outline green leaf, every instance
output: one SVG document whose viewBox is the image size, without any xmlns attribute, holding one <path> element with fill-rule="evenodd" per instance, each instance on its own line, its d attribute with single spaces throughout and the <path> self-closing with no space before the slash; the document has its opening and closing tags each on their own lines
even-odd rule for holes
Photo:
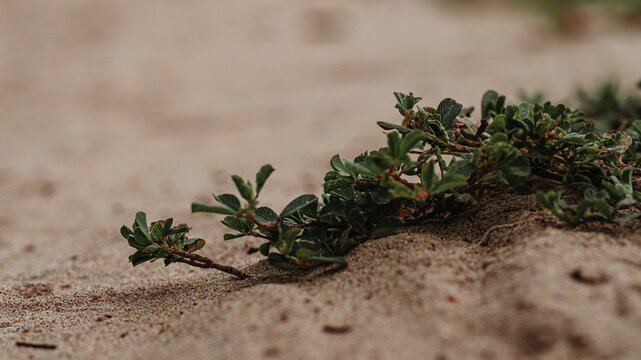
<svg viewBox="0 0 641 360">
<path fill-rule="evenodd" d="M 385 130 L 396 130 L 400 133 L 402 134 L 406 134 L 412 131 L 411 129 L 401 125 L 386 122 L 380 121 L 377 122 L 377 123 L 379 127 L 380 127 Z"/>
<path fill-rule="evenodd" d="M 445 129 L 449 129 L 462 110 L 463 106 L 454 100 L 450 98 L 446 98 L 439 104 L 437 108 L 437 112 Z"/>
<path fill-rule="evenodd" d="M 607 201 L 599 199 L 600 200 L 595 200 L 593 201 L 593 205 L 600 213 L 604 215 L 608 218 L 612 217 L 614 212 L 614 208 L 607 203 Z"/>
<path fill-rule="evenodd" d="M 375 169 L 375 167 L 370 164 L 364 165 L 366 164 L 356 163 L 357 162 L 344 161 L 345 164 L 349 171 L 353 174 L 357 174 L 369 176 L 376 176 L 377 174 L 377 169 Z"/>
<path fill-rule="evenodd" d="M 232 175 L 232 179 L 236 186 L 241 196 L 247 201 L 252 202 L 255 200 L 255 195 L 251 183 L 237 175 Z"/>
<path fill-rule="evenodd" d="M 247 236 L 247 234 L 240 233 L 238 234 L 229 234 L 229 233 L 223 235 L 223 239 L 226 241 Z"/>
<path fill-rule="evenodd" d="M 490 112 L 496 110 L 496 105 L 499 99 L 499 95 L 495 90 L 490 90 L 485 92 L 482 98 L 481 105 L 482 118 L 487 119 L 491 115 Z"/>
<path fill-rule="evenodd" d="M 173 218 L 168 218 L 170 219 L 166 219 L 164 223 L 164 233 L 167 234 L 169 233 L 171 228 L 172 228 L 173 222 Z"/>
<path fill-rule="evenodd" d="M 398 103 L 394 106 L 399 110 L 400 115 L 407 116 L 411 112 L 414 107 L 422 98 L 416 97 L 411 93 L 410 94 L 406 94 L 399 92 L 394 92 L 394 95 Z"/>
<path fill-rule="evenodd" d="M 388 142 L 388 147 L 390 150 L 392 154 L 396 159 L 400 158 L 402 154 L 401 149 L 401 138 L 397 132 L 392 132 L 387 134 Z"/>
<path fill-rule="evenodd" d="M 617 217 L 613 220 L 616 222 L 620 222 L 619 223 L 631 221 L 641 217 L 641 213 L 632 213 L 622 216 Z"/>
<path fill-rule="evenodd" d="M 256 192 L 258 195 L 262 189 L 266 181 L 275 169 L 269 164 L 262 166 L 256 175 Z"/>
<path fill-rule="evenodd" d="M 291 263 L 288 259 L 288 258 L 280 254 L 274 253 L 269 253 L 268 257 L 268 261 L 270 265 L 280 269 L 290 271 L 299 269 L 297 265 Z"/>
<path fill-rule="evenodd" d="M 298 197 L 289 203 L 280 214 L 280 218 L 286 218 L 297 214 L 302 211 L 305 213 L 314 216 L 317 210 L 318 198 L 314 195 L 310 194 L 306 194 Z"/>
<path fill-rule="evenodd" d="M 506 142 L 496 142 L 490 150 L 490 156 L 492 161 L 501 171 L 510 185 L 517 187 L 522 185 L 526 182 L 531 170 L 531 164 L 527 157 L 523 156 L 520 150 Z"/>
<path fill-rule="evenodd" d="M 400 149 L 400 154 L 403 155 L 407 154 L 411 150 L 418 146 L 422 140 L 426 137 L 424 132 L 420 130 L 416 130 L 404 136 L 401 142 Z"/>
<path fill-rule="evenodd" d="M 349 221 L 350 225 L 353 229 L 353 231 L 359 234 L 365 234 L 367 231 L 366 218 L 362 211 L 356 208 L 354 208 L 348 212 L 347 217 Z"/>
<path fill-rule="evenodd" d="M 263 225 L 273 224 L 277 222 L 278 220 L 278 215 L 271 209 L 267 207 L 258 207 L 254 212 L 254 216 L 257 222 Z"/>
<path fill-rule="evenodd" d="M 298 248 L 295 253 L 294 257 L 300 261 L 300 260 L 304 260 L 306 261 L 311 259 L 311 257 L 316 256 L 317 252 L 313 250 L 305 248 Z"/>
<path fill-rule="evenodd" d="M 189 238 L 191 239 L 187 239 L 184 243 L 183 250 L 186 252 L 191 253 L 197 251 L 201 249 L 206 245 L 206 241 L 204 239 L 196 238 Z"/>
<path fill-rule="evenodd" d="M 289 255 L 293 248 L 294 243 L 297 237 L 300 233 L 302 229 L 292 228 L 283 228 L 280 232 L 278 242 L 276 246 L 280 253 L 284 255 Z"/>
<path fill-rule="evenodd" d="M 440 182 L 436 185 L 432 191 L 437 194 L 442 193 L 455 188 L 462 186 L 466 186 L 468 177 L 455 173 L 451 172 L 447 172 L 443 177 Z"/>
<path fill-rule="evenodd" d="M 140 229 L 147 239 L 150 239 L 150 236 L 147 223 L 146 215 L 144 212 L 140 211 L 141 212 L 137 212 L 135 219 L 136 219 L 136 223 Z"/>
<path fill-rule="evenodd" d="M 151 243 L 147 235 L 144 234 L 141 228 L 138 227 L 133 231 L 134 241 L 137 246 L 134 247 L 138 248 L 143 248 L 147 246 Z"/>
<path fill-rule="evenodd" d="M 131 262 L 134 267 L 143 263 L 154 259 L 155 257 L 154 255 L 146 254 L 140 250 L 135 253 L 129 256 L 129 262 Z"/>
<path fill-rule="evenodd" d="M 134 248 L 137 250 L 144 248 L 144 245 L 141 245 L 136 242 L 136 240 L 133 235 L 131 237 L 127 239 L 128 244 L 129 246 Z"/>
<path fill-rule="evenodd" d="M 240 211 L 241 210 L 241 206 L 240 201 L 235 195 L 231 194 L 222 194 L 220 195 L 213 195 L 214 199 L 221 204 L 230 209 L 235 211 L 236 213 Z"/>
<path fill-rule="evenodd" d="M 616 203 L 615 208 L 618 209 L 622 209 L 629 206 L 636 204 L 637 202 L 634 198 L 630 197 L 626 197 Z"/>
<path fill-rule="evenodd" d="M 621 174 L 621 182 L 632 187 L 633 182 L 632 181 L 633 178 L 632 177 L 634 169 L 632 168 L 624 168 Z"/>
<path fill-rule="evenodd" d="M 503 142 L 507 143 L 509 140 L 508 135 L 502 132 L 498 132 L 496 133 L 495 133 L 491 136 L 490 141 L 491 144 L 497 144 Z"/>
<path fill-rule="evenodd" d="M 163 249 L 161 245 L 157 244 L 150 244 L 141 251 L 146 254 L 155 254 L 159 251 Z"/>
<path fill-rule="evenodd" d="M 169 235 L 176 235 L 185 234 L 189 232 L 190 230 L 189 226 L 186 224 L 182 223 L 170 229 L 167 233 Z"/>
<path fill-rule="evenodd" d="M 128 239 L 132 236 L 133 236 L 133 231 L 129 228 L 128 227 L 123 225 L 120 230 L 120 232 L 123 238 Z"/>
<path fill-rule="evenodd" d="M 157 221 L 157 222 L 152 223 L 150 235 L 151 239 L 155 241 L 159 241 L 165 235 L 165 231 L 163 223 L 161 221 Z"/>
<path fill-rule="evenodd" d="M 270 248 L 272 245 L 272 243 L 271 242 L 267 242 L 262 244 L 261 244 L 259 248 L 260 253 L 265 256 L 268 256 L 270 252 Z"/>
<path fill-rule="evenodd" d="M 212 206 L 204 204 L 198 203 L 192 203 L 191 208 L 192 213 L 213 213 L 227 215 L 236 215 L 237 212 L 233 210 L 226 207 Z"/>
<path fill-rule="evenodd" d="M 244 218 L 240 218 L 233 216 L 226 216 L 221 222 L 227 227 L 242 233 L 248 233 L 253 229 L 254 225 L 248 220 Z"/>
<path fill-rule="evenodd" d="M 516 159 L 512 160 L 510 164 L 503 169 L 503 172 L 510 175 L 521 177 L 525 177 L 531 174 L 531 166 L 529 161 L 526 157 L 522 156 L 518 156 Z"/>
<path fill-rule="evenodd" d="M 491 108 L 491 107 L 498 97 L 498 93 L 496 91 L 492 90 L 487 90 L 482 97 L 481 104 L 482 117 L 484 118 L 488 118 L 488 113 Z"/>
<path fill-rule="evenodd" d="M 432 191 L 439 179 L 435 171 L 435 161 L 430 161 L 423 165 L 421 173 L 421 181 L 425 190 Z"/>
<path fill-rule="evenodd" d="M 345 164 L 338 154 L 332 157 L 330 161 L 330 164 L 333 170 L 339 173 L 339 175 L 344 176 L 351 176 L 350 172 L 345 165 Z"/>
<path fill-rule="evenodd" d="M 414 195 L 414 190 L 409 187 L 404 183 L 401 182 L 390 176 L 386 176 L 381 179 L 380 184 L 383 188 L 390 192 L 393 197 L 398 198 L 412 198 Z"/>
</svg>

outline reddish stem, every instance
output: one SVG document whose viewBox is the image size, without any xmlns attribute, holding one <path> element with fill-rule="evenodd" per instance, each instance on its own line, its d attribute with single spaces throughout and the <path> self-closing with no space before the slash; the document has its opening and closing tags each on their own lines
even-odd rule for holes
<svg viewBox="0 0 641 360">
<path fill-rule="evenodd" d="M 213 268 L 233 275 L 241 279 L 246 279 L 252 277 L 240 270 L 230 266 L 219 264 L 210 259 L 200 255 L 186 252 L 179 250 L 172 250 L 173 253 L 182 257 L 183 258 L 174 261 L 187 264 L 193 266 L 205 269 Z"/>
</svg>

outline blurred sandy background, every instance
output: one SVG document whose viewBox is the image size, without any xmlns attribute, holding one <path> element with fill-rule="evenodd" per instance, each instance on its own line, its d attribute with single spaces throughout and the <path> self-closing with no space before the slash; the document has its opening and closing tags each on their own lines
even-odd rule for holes
<svg viewBox="0 0 641 360">
<path fill-rule="evenodd" d="M 382 146 L 382 136 L 374 121 L 396 119 L 392 91 L 413 91 L 431 105 L 448 96 L 474 106 L 488 87 L 514 96 L 519 89 L 545 89 L 554 99 L 569 93 L 577 84 L 590 85 L 611 76 L 631 85 L 641 76 L 641 33 L 603 25 L 571 40 L 545 35 L 532 15 L 497 7 L 443 8 L 426 1 L 411 0 L 235 1 L 50 1 L 0 1 L 0 357 L 140 357 L 156 352 L 162 358 L 172 353 L 153 341 L 183 297 L 211 318 L 198 326 L 206 329 L 220 313 L 204 306 L 220 300 L 230 279 L 222 275 L 173 266 L 163 271 L 159 263 L 132 269 L 126 260 L 130 250 L 117 232 L 122 223 L 130 223 L 136 210 L 145 209 L 152 218 L 173 216 L 194 226 L 194 233 L 210 240 L 204 254 L 239 267 L 257 262 L 259 255 L 245 256 L 242 250 L 252 241 L 221 242 L 222 228 L 214 217 L 188 214 L 192 200 L 208 201 L 210 192 L 232 191 L 231 173 L 250 176 L 267 161 L 278 169 L 264 191 L 266 204 L 280 208 L 290 197 L 303 192 L 319 193 L 328 158 L 335 153 L 351 158 L 363 150 Z M 220 349 L 219 357 L 303 356 L 284 347 L 254 347 L 223 338 L 195 340 L 195 357 L 214 358 L 206 349 Z M 340 352 L 305 354 L 311 358 L 336 358 L 356 352 L 364 358 L 388 357 L 374 342 L 357 347 L 348 341 Z M 296 293 L 297 285 L 260 285 L 257 296 L 281 303 L 279 292 Z M 15 340 L 55 342 L 60 346 L 54 353 L 16 349 Z M 317 320 L 305 322 L 294 331 L 313 338 Z M 140 329 L 136 317 L 159 318 Z M 247 329 L 229 328 L 226 337 L 242 336 Z M 212 289 L 195 291 L 190 284 L 201 281 Z M 171 286 L 183 286 L 188 295 L 168 291 Z M 413 343 L 400 342 L 393 346 L 410 351 Z M 140 311 L 132 301 L 148 302 Z M 114 318 L 95 322 L 106 313 Z M 401 333 L 403 321 L 393 323 Z"/>
</svg>

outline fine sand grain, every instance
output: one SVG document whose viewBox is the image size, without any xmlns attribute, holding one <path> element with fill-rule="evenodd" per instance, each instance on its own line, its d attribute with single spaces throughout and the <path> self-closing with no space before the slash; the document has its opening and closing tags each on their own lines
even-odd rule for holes
<svg viewBox="0 0 641 360">
<path fill-rule="evenodd" d="M 341 271 L 328 266 L 308 272 L 282 273 L 267 266 L 259 255 L 244 255 L 244 250 L 259 243 L 251 240 L 221 241 L 223 229 L 214 216 L 189 214 L 190 201 L 209 201 L 209 192 L 232 192 L 231 174 L 251 176 L 260 165 L 270 162 L 278 169 L 264 190 L 265 204 L 280 208 L 297 193 L 318 193 L 329 157 L 339 152 L 346 158 L 382 145 L 383 138 L 374 121 L 396 119 L 392 90 L 415 91 L 431 105 L 447 95 L 474 106 L 488 87 L 514 96 L 520 88 L 543 89 L 557 99 L 578 84 L 590 85 L 610 75 L 632 84 L 641 74 L 641 35 L 611 28 L 593 29 L 576 41 L 542 36 L 531 17 L 492 8 L 469 11 L 440 10 L 424 1 L 397 0 L 251 1 L 20 1 L 0 3 L 0 359 L 106 358 L 285 359 L 482 359 L 547 358 L 641 359 L 641 234 L 639 221 L 622 227 L 593 225 L 575 229 L 565 228 L 539 210 L 530 197 L 505 194 L 494 196 L 448 222 L 424 224 L 391 237 L 366 243 L 347 256 L 349 267 Z M 132 269 L 126 260 L 130 250 L 117 231 L 141 208 L 153 218 L 172 216 L 193 226 L 193 233 L 209 240 L 202 254 L 249 271 L 255 278 L 240 281 L 219 272 L 155 263 Z M 17 342 L 56 346 L 53 350 L 16 346 Z"/>
</svg>

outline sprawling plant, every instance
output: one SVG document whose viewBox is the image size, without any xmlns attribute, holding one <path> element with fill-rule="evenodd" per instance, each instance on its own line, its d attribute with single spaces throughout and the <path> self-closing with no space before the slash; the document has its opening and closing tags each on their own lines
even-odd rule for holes
<svg viewBox="0 0 641 360">
<path fill-rule="evenodd" d="M 283 269 L 305 268 L 324 263 L 346 264 L 342 255 L 367 240 L 396 233 L 401 227 L 433 219 L 444 219 L 467 208 L 487 192 L 506 191 L 535 194 L 537 201 L 565 223 L 574 224 L 589 221 L 626 221 L 638 218 L 641 193 L 635 191 L 633 180 L 640 159 L 641 120 L 637 120 L 627 131 L 598 132 L 584 114 L 562 105 L 527 103 L 508 105 L 505 97 L 489 90 L 482 98 L 480 121 L 471 119 L 474 108 L 465 108 L 453 99 L 445 99 L 435 108 L 418 106 L 420 99 L 412 94 L 395 93 L 397 109 L 401 116 L 400 123 L 377 122 L 386 132 L 387 146 L 374 151 L 363 153 L 351 161 L 335 155 L 330 162 L 331 170 L 325 174 L 322 196 L 301 195 L 289 203 L 280 213 L 260 205 L 258 199 L 266 181 L 274 169 L 271 165 L 264 165 L 256 175 L 254 183 L 237 175 L 231 176 L 240 196 L 230 194 L 214 195 L 216 205 L 192 203 L 192 211 L 225 215 L 221 223 L 234 232 L 224 235 L 225 241 L 248 236 L 265 240 L 257 250 L 267 257 L 270 264 Z M 153 223 L 148 227 L 143 213 L 138 213 L 132 229 L 123 227 L 122 234 L 137 251 L 129 258 L 133 265 L 163 257 L 166 264 L 181 262 L 196 266 L 216 268 L 242 277 L 246 275 L 235 269 L 220 265 L 193 253 L 204 245 L 204 240 L 187 238 L 188 227 L 183 224 L 173 228 L 171 219 Z M 564 191 L 579 197 L 569 205 L 562 195 Z"/>
</svg>

